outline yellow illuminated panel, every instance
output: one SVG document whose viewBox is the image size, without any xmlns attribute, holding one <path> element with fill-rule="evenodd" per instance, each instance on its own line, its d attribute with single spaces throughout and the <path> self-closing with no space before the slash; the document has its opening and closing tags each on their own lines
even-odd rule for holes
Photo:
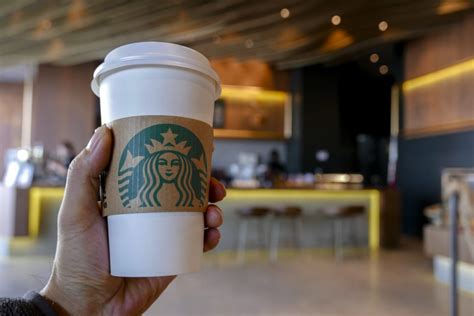
<svg viewBox="0 0 474 316">
<path fill-rule="evenodd" d="M 369 236 L 369 245 L 370 249 L 375 250 L 379 248 L 380 238 L 380 192 L 377 190 L 322 190 L 300 189 L 258 189 L 250 190 L 228 189 L 226 199 L 245 201 L 250 199 L 257 200 L 269 200 L 273 201 L 277 200 L 294 201 L 349 201 L 360 200 L 369 202 L 368 216 Z M 41 207 L 43 199 L 62 199 L 64 192 L 64 188 L 32 188 L 30 191 L 29 230 L 30 237 L 34 238 L 38 236 L 40 225 Z"/>
<path fill-rule="evenodd" d="M 403 83 L 403 90 L 406 92 L 422 87 L 434 84 L 438 82 L 446 80 L 452 78 L 457 77 L 470 72 L 474 72 L 474 59 L 471 59 L 464 62 L 456 64 L 440 70 L 432 72 L 422 76 L 412 79 L 408 80 Z"/>
<path fill-rule="evenodd" d="M 379 247 L 380 239 L 380 193 L 377 191 L 371 191 L 370 195 L 369 218 L 369 245 L 371 249 L 376 249 Z"/>
<path fill-rule="evenodd" d="M 235 190 L 237 189 L 228 189 L 226 199 L 240 200 L 245 201 L 250 199 L 255 200 L 260 200 L 273 201 L 277 200 L 294 201 L 343 201 L 365 200 L 369 202 L 368 227 L 369 225 L 369 245 L 370 249 L 375 250 L 379 248 L 380 238 L 380 192 L 377 190 L 315 190 L 277 189 Z"/>
<path fill-rule="evenodd" d="M 223 85 L 222 88 L 221 98 L 237 99 L 244 100 L 259 101 L 264 103 L 269 102 L 283 103 L 287 102 L 288 97 L 287 93 L 282 91 L 264 90 L 258 87 L 240 86 L 233 86 Z"/>
<path fill-rule="evenodd" d="M 29 194 L 30 201 L 29 206 L 29 237 L 34 238 L 38 237 L 40 227 L 41 207 L 43 199 L 50 198 L 58 199 L 62 199 L 64 192 L 64 188 L 41 188 L 31 188 Z"/>
<path fill-rule="evenodd" d="M 219 138 L 235 138 L 239 139 L 239 138 L 262 139 L 283 139 L 284 135 L 282 133 L 271 131 L 262 131 L 244 130 L 222 129 L 214 129 L 214 137 Z"/>
</svg>

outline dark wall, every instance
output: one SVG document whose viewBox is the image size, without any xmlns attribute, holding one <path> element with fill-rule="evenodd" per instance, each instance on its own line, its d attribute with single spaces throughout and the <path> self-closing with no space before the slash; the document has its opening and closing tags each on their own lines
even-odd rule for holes
<svg viewBox="0 0 474 316">
<path fill-rule="evenodd" d="M 303 70 L 303 94 L 302 125 L 302 167 L 304 171 L 310 172 L 314 172 L 315 168 L 322 168 L 326 172 L 336 172 L 336 170 L 347 169 L 352 166 L 352 159 L 351 155 L 344 154 L 344 149 L 342 146 L 340 137 L 341 131 L 339 109 L 338 85 L 339 81 L 339 69 L 316 67 L 309 67 Z M 315 157 L 315 153 L 319 150 L 327 150 L 330 154 L 329 160 L 323 164 L 317 165 Z"/>
<path fill-rule="evenodd" d="M 359 135 L 367 135 L 377 144 L 389 136 L 390 126 L 390 92 L 392 81 L 391 76 L 382 76 L 367 72 L 355 62 L 352 62 L 333 67 L 312 66 L 303 69 L 302 74 L 301 149 L 302 170 L 312 172 L 317 168 L 327 173 L 356 172 L 361 172 L 361 164 L 358 157 L 359 145 L 357 141 Z M 329 160 L 323 163 L 316 161 L 315 154 L 319 150 L 327 150 L 330 155 Z M 376 150 L 369 155 L 376 155 Z"/>
<path fill-rule="evenodd" d="M 459 132 L 460 128 L 472 127 L 472 120 L 474 120 L 474 101 L 473 76 L 466 73 L 462 75 L 455 75 L 410 91 L 406 91 L 402 99 L 404 103 L 402 107 L 403 129 L 405 134 L 413 135 L 420 138 L 400 140 L 398 175 L 398 184 L 403 196 L 403 211 L 402 215 L 403 233 L 421 236 L 422 227 L 424 223 L 423 208 L 431 204 L 441 202 L 441 172 L 443 168 L 454 167 L 474 167 L 474 131 Z M 407 42 L 404 48 L 404 79 L 413 79 L 442 69 L 450 65 L 454 65 L 474 57 L 474 46 L 466 43 L 472 43 L 474 24 L 474 14 L 460 16 L 451 24 L 418 38 Z M 448 128 L 456 133 L 435 136 L 436 132 L 445 133 Z M 427 133 L 433 135 L 427 137 Z"/>
<path fill-rule="evenodd" d="M 354 63 L 342 67 L 339 90 L 341 109 L 341 122 L 344 140 L 346 142 L 351 142 L 355 141 L 353 136 L 361 134 L 371 135 L 375 137 L 385 137 L 389 135 L 390 131 L 390 116 L 391 88 L 393 81 L 390 75 L 384 76 L 376 75 L 371 75 L 363 71 Z"/>
<path fill-rule="evenodd" d="M 421 236 L 422 232 L 422 227 L 425 222 L 423 214 L 423 208 L 429 205 L 440 202 L 441 198 L 441 172 L 443 168 L 454 167 L 466 167 L 470 168 L 474 167 L 474 131 L 473 131 L 407 140 L 401 140 L 399 150 L 398 185 L 401 191 L 403 199 L 402 204 L 402 229 L 405 234 Z"/>
</svg>

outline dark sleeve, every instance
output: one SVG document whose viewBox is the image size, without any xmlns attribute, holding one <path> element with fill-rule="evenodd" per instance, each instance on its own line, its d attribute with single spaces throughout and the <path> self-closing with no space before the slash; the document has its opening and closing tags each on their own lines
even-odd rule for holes
<svg viewBox="0 0 474 316">
<path fill-rule="evenodd" d="M 51 306 L 42 296 L 35 292 L 30 291 L 21 298 L 0 298 L 0 316 L 57 316 L 57 315 Z"/>
</svg>

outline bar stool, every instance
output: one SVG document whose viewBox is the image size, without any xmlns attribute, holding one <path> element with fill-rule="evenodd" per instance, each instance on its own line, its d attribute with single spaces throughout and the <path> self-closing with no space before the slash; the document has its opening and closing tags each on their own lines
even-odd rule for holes
<svg viewBox="0 0 474 316">
<path fill-rule="evenodd" d="M 291 234 L 292 246 L 300 248 L 301 246 L 302 219 L 302 209 L 297 206 L 286 206 L 288 207 L 274 209 L 272 213 L 273 214 L 271 226 L 270 237 L 270 261 L 276 261 L 278 256 L 278 251 L 280 239 L 280 234 L 281 224 L 282 220 L 291 220 Z"/>
<path fill-rule="evenodd" d="M 248 234 L 248 226 L 249 222 L 254 221 L 256 222 L 258 227 L 257 232 L 257 237 L 261 247 L 266 247 L 265 221 L 266 215 L 270 213 L 271 209 L 267 207 L 259 206 L 254 207 L 242 208 L 237 210 L 239 217 L 238 237 L 237 256 L 237 260 L 239 263 L 243 263 L 245 259 L 245 252 L 247 244 Z"/>
<path fill-rule="evenodd" d="M 333 220 L 333 235 L 335 255 L 337 260 L 343 259 L 344 241 L 344 223 L 348 220 L 353 221 L 359 218 L 362 218 L 365 214 L 365 206 L 349 206 L 336 209 L 324 210 L 324 214 L 328 217 Z M 349 225 L 351 232 L 351 234 L 354 233 L 353 225 Z M 358 235 L 356 230 L 355 235 Z"/>
</svg>

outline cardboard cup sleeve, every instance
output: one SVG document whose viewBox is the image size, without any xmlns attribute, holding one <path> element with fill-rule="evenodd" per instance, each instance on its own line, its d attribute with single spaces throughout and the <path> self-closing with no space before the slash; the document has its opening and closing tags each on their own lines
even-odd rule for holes
<svg viewBox="0 0 474 316">
<path fill-rule="evenodd" d="M 133 213 L 164 212 L 205 212 L 208 202 L 211 159 L 213 144 L 213 131 L 211 126 L 201 121 L 188 118 L 172 116 L 138 116 L 119 119 L 108 124 L 112 130 L 114 138 L 114 147 L 110 167 L 108 171 L 103 194 L 103 216 Z"/>
</svg>

